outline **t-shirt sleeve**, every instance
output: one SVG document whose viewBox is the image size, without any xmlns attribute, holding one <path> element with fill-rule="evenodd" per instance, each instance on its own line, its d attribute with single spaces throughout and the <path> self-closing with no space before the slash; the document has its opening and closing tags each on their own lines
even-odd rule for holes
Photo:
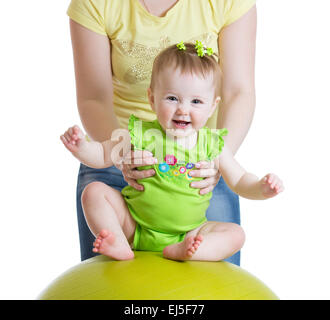
<svg viewBox="0 0 330 320">
<path fill-rule="evenodd" d="M 223 11 L 224 23 L 223 27 L 227 26 L 232 23 L 234 22 L 246 13 L 250 9 L 255 5 L 256 1 L 257 0 L 223 0 Z"/>
<path fill-rule="evenodd" d="M 76 22 L 89 29 L 99 34 L 103 35 L 107 35 L 105 24 L 105 14 L 106 0 L 72 0 L 68 8 L 67 13 L 70 18 Z"/>
<path fill-rule="evenodd" d="M 209 137 L 208 138 L 208 156 L 210 160 L 212 160 L 218 156 L 221 152 L 224 146 L 224 141 L 223 136 L 225 136 L 228 134 L 228 130 L 225 128 L 221 128 L 223 129 L 209 129 L 208 133 Z"/>
</svg>

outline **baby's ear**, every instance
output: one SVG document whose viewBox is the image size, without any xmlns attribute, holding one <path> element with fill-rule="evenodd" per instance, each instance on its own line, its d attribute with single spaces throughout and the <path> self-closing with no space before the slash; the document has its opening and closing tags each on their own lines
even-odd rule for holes
<svg viewBox="0 0 330 320">
<path fill-rule="evenodd" d="M 210 118 L 213 114 L 220 101 L 221 101 L 221 97 L 219 96 L 217 96 L 214 101 L 214 104 L 213 104 L 211 109 L 210 112 L 209 116 Z"/>
<path fill-rule="evenodd" d="M 154 96 L 150 87 L 149 87 L 147 91 L 149 103 L 153 111 L 155 112 L 154 103 Z"/>
</svg>

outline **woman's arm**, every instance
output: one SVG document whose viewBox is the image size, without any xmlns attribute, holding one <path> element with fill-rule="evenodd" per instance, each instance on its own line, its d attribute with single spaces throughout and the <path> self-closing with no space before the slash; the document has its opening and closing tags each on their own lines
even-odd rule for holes
<svg viewBox="0 0 330 320">
<path fill-rule="evenodd" d="M 84 27 L 70 19 L 70 26 L 73 52 L 75 71 L 78 109 L 82 123 L 89 137 L 96 141 L 104 141 L 109 139 L 113 131 L 119 127 L 113 108 L 113 95 L 110 40 L 107 37 L 94 32 Z M 152 155 L 147 154 L 144 152 L 142 156 L 137 152 L 132 152 L 132 164 L 126 164 L 118 165 L 115 161 L 115 165 L 122 170 L 124 178 L 129 184 L 139 190 L 144 187 L 136 182 L 136 179 L 141 179 L 149 177 L 155 174 L 154 170 L 144 170 L 140 171 L 134 170 L 136 167 L 150 164 L 153 159 Z M 136 159 L 138 164 L 134 165 Z"/>
<path fill-rule="evenodd" d="M 222 99 L 219 107 L 217 128 L 227 128 L 230 134 L 225 138 L 226 144 L 231 150 L 235 154 L 243 141 L 248 131 L 252 121 L 255 107 L 255 57 L 256 35 L 256 6 L 254 6 L 244 15 L 236 21 L 221 30 L 218 42 L 219 47 L 220 65 L 223 72 L 222 87 L 221 95 Z"/>
<path fill-rule="evenodd" d="M 256 27 L 256 6 L 254 6 L 244 15 L 236 21 L 222 29 L 219 35 L 218 43 L 219 49 L 219 62 L 223 73 L 221 93 L 222 100 L 219 105 L 217 128 L 227 128 L 230 134 L 224 138 L 226 143 L 234 155 L 243 141 L 251 124 L 255 107 L 255 85 L 254 81 L 255 61 Z M 194 170 L 194 177 L 201 177 L 205 179 L 191 183 L 191 187 L 201 189 L 199 194 L 204 194 L 212 191 L 219 181 L 221 174 L 214 167 L 213 163 L 201 162 L 201 170 Z"/>
<path fill-rule="evenodd" d="M 116 118 L 113 108 L 113 95 L 110 42 L 107 36 L 100 35 L 84 27 L 70 19 L 70 27 L 73 53 L 76 83 L 77 103 L 80 116 L 83 125 L 89 137 L 97 141 L 104 141 L 110 138 L 111 134 L 114 129 L 119 128 L 119 124 Z"/>
</svg>

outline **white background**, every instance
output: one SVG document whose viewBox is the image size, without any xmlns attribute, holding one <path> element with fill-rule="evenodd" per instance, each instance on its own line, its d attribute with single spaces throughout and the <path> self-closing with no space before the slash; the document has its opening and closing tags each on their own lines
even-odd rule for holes
<svg viewBox="0 0 330 320">
<path fill-rule="evenodd" d="M 329 195 L 329 137 L 330 103 L 329 94 L 330 78 L 329 17 L 330 5 L 328 0 L 258 0 L 258 22 L 256 68 L 257 107 L 252 127 L 236 158 L 244 167 L 260 176 L 270 172 L 277 173 L 285 183 L 286 190 L 279 197 L 266 201 L 253 201 L 241 199 L 241 216 L 247 239 L 242 252 L 241 266 L 262 280 L 282 299 L 329 299 L 330 278 L 329 233 L 330 218 Z M 75 191 L 78 163 L 62 146 L 58 136 L 69 126 L 80 122 L 76 106 L 72 53 L 66 10 L 70 1 L 5 1 L 1 6 L 3 14 L 0 23 L 2 49 L 0 63 L 1 112 L 0 121 L 1 152 L 0 249 L 0 299 L 34 299 L 56 277 L 80 261 L 75 206 Z"/>
</svg>

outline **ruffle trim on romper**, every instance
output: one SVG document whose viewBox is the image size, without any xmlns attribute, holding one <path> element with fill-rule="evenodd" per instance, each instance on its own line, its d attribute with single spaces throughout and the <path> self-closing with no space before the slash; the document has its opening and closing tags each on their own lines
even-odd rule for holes
<svg viewBox="0 0 330 320">
<path fill-rule="evenodd" d="M 209 156 L 210 160 L 212 160 L 218 156 L 221 152 L 224 146 L 224 141 L 223 137 L 227 135 L 228 134 L 228 130 L 225 128 L 221 128 L 223 129 L 210 129 L 211 140 L 209 148 L 210 151 Z"/>
<path fill-rule="evenodd" d="M 136 149 L 143 150 L 142 141 L 142 120 L 135 116 L 136 115 L 131 114 L 129 118 L 128 129 L 130 134 L 131 140 L 131 144 L 133 144 L 135 148 Z M 141 136 L 138 136 L 138 130 L 136 126 L 136 122 L 137 123 L 140 122 L 141 126 L 141 132 L 140 130 Z"/>
</svg>

